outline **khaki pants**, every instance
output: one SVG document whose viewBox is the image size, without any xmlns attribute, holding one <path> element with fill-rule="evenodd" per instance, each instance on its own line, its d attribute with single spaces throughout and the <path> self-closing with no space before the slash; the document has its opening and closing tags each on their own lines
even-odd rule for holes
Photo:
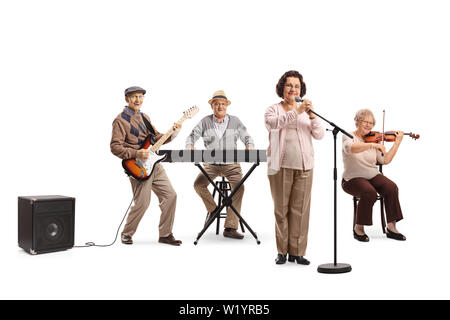
<svg viewBox="0 0 450 320">
<path fill-rule="evenodd" d="M 232 191 L 233 191 L 242 178 L 242 171 L 239 164 L 221 165 L 217 165 L 204 163 L 203 167 L 206 172 L 211 178 L 213 180 L 218 176 L 223 176 L 230 182 Z M 211 213 L 217 206 L 211 194 L 208 189 L 209 181 L 202 172 L 197 177 L 194 183 L 194 188 L 203 201 L 208 212 Z M 239 219 L 231 208 L 227 208 L 227 215 L 224 228 L 229 228 L 238 229 Z M 232 205 L 240 214 L 242 200 L 244 192 L 244 185 L 242 185 L 232 198 Z"/>
<path fill-rule="evenodd" d="M 268 175 L 274 206 L 274 210 L 276 222 L 276 240 L 278 253 L 299 256 L 304 256 L 306 251 L 308 236 L 310 209 L 313 170 L 300 170 L 281 168 L 276 175 Z"/>
<path fill-rule="evenodd" d="M 140 222 L 150 203 L 151 195 L 152 190 L 158 198 L 161 212 L 159 227 L 159 237 L 168 237 L 172 232 L 175 214 L 177 195 L 170 182 L 162 165 L 160 163 L 156 164 L 153 172 L 150 178 L 144 181 L 138 181 L 132 178 L 130 180 L 134 196 L 134 204 L 129 212 L 126 224 L 123 230 L 122 234 L 131 236 L 135 233 Z"/>
</svg>

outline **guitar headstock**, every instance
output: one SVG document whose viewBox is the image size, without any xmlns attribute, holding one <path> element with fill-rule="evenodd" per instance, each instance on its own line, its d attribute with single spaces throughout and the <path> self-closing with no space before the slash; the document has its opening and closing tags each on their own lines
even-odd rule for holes
<svg viewBox="0 0 450 320">
<path fill-rule="evenodd" d="M 184 118 L 189 118 L 189 119 L 193 117 L 197 112 L 198 114 L 199 108 L 199 107 L 195 105 L 194 106 L 190 108 L 183 112 L 184 116 Z"/>
</svg>

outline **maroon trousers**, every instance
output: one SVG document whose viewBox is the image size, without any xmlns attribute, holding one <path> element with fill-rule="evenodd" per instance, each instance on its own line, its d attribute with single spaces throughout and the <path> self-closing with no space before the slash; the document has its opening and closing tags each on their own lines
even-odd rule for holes
<svg viewBox="0 0 450 320">
<path fill-rule="evenodd" d="M 380 173 L 370 180 L 363 178 L 353 178 L 348 181 L 342 180 L 342 187 L 344 191 L 360 199 L 358 204 L 355 223 L 359 225 L 372 225 L 372 208 L 377 199 L 377 192 L 383 197 L 385 204 L 386 219 L 388 223 L 393 222 L 398 222 L 403 218 L 398 195 L 398 188 L 395 183 Z"/>
</svg>

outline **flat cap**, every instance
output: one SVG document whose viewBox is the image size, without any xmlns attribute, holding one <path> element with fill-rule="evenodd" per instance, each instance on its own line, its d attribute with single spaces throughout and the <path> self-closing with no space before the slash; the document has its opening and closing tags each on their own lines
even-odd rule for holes
<svg viewBox="0 0 450 320">
<path fill-rule="evenodd" d="M 138 86 L 133 86 L 128 88 L 126 88 L 124 94 L 125 92 L 125 96 L 127 96 L 129 94 L 136 92 L 143 92 L 144 96 L 146 92 L 146 90 Z"/>
</svg>

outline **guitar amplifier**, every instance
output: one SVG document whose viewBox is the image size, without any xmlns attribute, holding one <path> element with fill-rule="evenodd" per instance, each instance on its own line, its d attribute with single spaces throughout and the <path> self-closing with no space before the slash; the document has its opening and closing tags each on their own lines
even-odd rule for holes
<svg viewBox="0 0 450 320">
<path fill-rule="evenodd" d="M 56 196 L 30 196 L 18 197 L 18 245 L 30 254 L 37 254 L 65 250 L 73 247 L 74 241 L 75 197 Z"/>
</svg>

